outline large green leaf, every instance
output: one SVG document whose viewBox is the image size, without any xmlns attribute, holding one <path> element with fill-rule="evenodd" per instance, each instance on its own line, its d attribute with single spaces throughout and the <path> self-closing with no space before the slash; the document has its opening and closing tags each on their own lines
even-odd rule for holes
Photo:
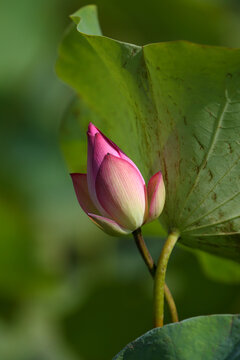
<svg viewBox="0 0 240 360">
<path fill-rule="evenodd" d="M 240 359 L 240 316 L 228 315 L 213 315 L 208 316 L 193 318 L 178 323 L 167 325 L 162 328 L 158 328 L 150 331 L 131 343 L 121 352 L 113 360 L 145 360 L 149 359 L 154 360 L 203 360 L 236 360 Z"/>
<path fill-rule="evenodd" d="M 95 6 L 89 6 L 80 10 L 73 18 L 78 25 L 69 29 L 60 48 L 57 69 L 58 76 L 75 89 L 81 99 L 72 105 L 67 122 L 74 126 L 63 127 L 62 136 L 70 171 L 81 171 L 86 169 L 85 131 L 89 120 L 93 120 L 95 124 L 123 149 L 136 163 L 144 175 L 146 180 L 160 168 L 163 173 L 167 190 L 167 201 L 161 221 L 167 228 L 178 228 L 181 233 L 181 242 L 189 246 L 198 248 L 227 257 L 239 260 L 240 248 L 240 169 L 239 165 L 240 149 L 240 50 L 198 45 L 186 42 L 175 42 L 151 44 L 141 47 L 124 43 L 102 36 L 98 29 L 94 36 L 86 24 L 90 18 L 89 26 L 94 23 L 94 29 L 98 28 L 93 20 L 96 15 Z"/>
</svg>

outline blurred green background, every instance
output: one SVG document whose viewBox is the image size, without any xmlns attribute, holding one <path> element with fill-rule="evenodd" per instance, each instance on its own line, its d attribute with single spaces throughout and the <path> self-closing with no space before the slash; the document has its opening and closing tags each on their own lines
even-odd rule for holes
<svg viewBox="0 0 240 360">
<path fill-rule="evenodd" d="M 0 170 L 0 326 L 0 360 L 109 360 L 127 343 L 152 327 L 152 282 L 136 250 L 132 239 L 114 239 L 103 234 L 88 221 L 78 205 L 66 167 L 59 148 L 58 130 L 61 119 L 73 94 L 68 88 L 57 79 L 54 70 L 58 46 L 65 28 L 70 22 L 68 15 L 89 2 L 78 0 L 2 0 L 0 4 L 0 100 L 1 104 L 0 141 L 2 159 Z M 238 0 L 150 0 L 146 1 L 128 0 L 100 0 L 95 2 L 98 6 L 103 33 L 123 41 L 144 44 L 151 42 L 183 39 L 205 44 L 240 47 L 240 4 Z M 202 314 L 240 312 L 240 285 L 222 284 L 207 278 L 194 254 L 177 247 L 170 261 L 167 279 L 175 297 L 181 319 Z M 156 237 L 147 238 L 147 242 L 156 259 L 162 246 L 162 240 Z"/>
</svg>

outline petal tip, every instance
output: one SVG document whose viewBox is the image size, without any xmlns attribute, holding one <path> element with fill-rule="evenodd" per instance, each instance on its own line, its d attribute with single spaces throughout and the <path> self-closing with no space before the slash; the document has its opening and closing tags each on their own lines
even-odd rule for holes
<svg viewBox="0 0 240 360">
<path fill-rule="evenodd" d="M 90 135 L 94 136 L 99 133 L 99 131 L 97 127 L 91 122 L 90 122 L 88 126 L 88 129 L 87 134 Z"/>
<path fill-rule="evenodd" d="M 157 177 L 159 182 L 162 178 L 162 173 L 163 172 L 159 171 L 153 175 L 150 179 L 149 182 L 153 179 L 155 178 L 156 179 Z"/>
</svg>

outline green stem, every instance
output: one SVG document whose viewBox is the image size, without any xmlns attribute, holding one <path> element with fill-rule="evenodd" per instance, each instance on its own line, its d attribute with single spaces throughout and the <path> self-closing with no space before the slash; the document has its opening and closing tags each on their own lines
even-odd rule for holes
<svg viewBox="0 0 240 360">
<path fill-rule="evenodd" d="M 163 327 L 164 311 L 164 296 L 165 278 L 168 261 L 171 253 L 179 237 L 179 231 L 174 231 L 170 233 L 164 245 L 159 258 L 156 271 L 154 287 L 154 297 L 155 319 L 155 327 Z"/>
<path fill-rule="evenodd" d="M 133 236 L 138 249 L 144 261 L 147 266 L 150 273 L 153 278 L 155 277 L 156 270 L 156 266 L 152 257 L 147 247 L 143 237 L 142 235 L 141 228 L 139 228 L 133 232 Z M 171 314 L 172 322 L 178 322 L 178 316 L 176 306 L 173 298 L 169 288 L 168 287 L 166 283 L 164 286 L 164 292 L 167 303 Z"/>
<path fill-rule="evenodd" d="M 142 235 L 141 228 L 139 228 L 132 233 L 135 240 L 135 242 L 140 253 L 144 261 L 147 266 L 149 271 L 153 278 L 154 278 L 156 270 L 156 266 L 152 257 L 147 247 L 143 237 Z"/>
<path fill-rule="evenodd" d="M 177 322 L 179 321 L 177 309 L 172 295 L 169 288 L 168 287 L 166 283 L 165 282 L 164 288 L 164 292 L 165 298 L 167 302 L 168 306 L 171 316 L 172 322 Z"/>
</svg>

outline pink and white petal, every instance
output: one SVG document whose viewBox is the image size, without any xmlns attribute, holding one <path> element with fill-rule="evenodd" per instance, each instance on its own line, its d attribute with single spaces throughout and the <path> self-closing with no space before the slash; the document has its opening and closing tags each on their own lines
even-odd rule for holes
<svg viewBox="0 0 240 360">
<path fill-rule="evenodd" d="M 88 214 L 89 212 L 99 214 L 99 212 L 96 207 L 91 198 L 88 191 L 87 176 L 86 174 L 76 173 L 72 173 L 71 175 L 70 173 L 73 183 L 73 184 L 77 198 L 81 207 L 84 211 L 84 212 Z"/>
<path fill-rule="evenodd" d="M 93 203 L 94 203 L 96 208 L 98 209 L 98 213 L 99 213 L 105 216 L 108 215 L 104 209 L 102 207 L 99 202 L 96 194 L 95 183 L 96 178 L 94 174 L 93 167 L 94 150 L 95 146 L 96 136 L 98 135 L 102 135 L 98 133 L 100 132 L 96 132 L 95 135 L 88 133 L 88 149 L 87 170 L 87 175 L 88 191 Z M 93 124 L 91 124 L 92 128 L 92 133 L 94 133 L 95 129 L 97 130 Z M 97 144 L 97 148 L 99 149 L 99 144 Z"/>
<path fill-rule="evenodd" d="M 165 187 L 162 175 L 160 171 L 159 172 L 152 176 L 149 181 L 147 189 L 148 193 L 149 212 L 148 213 L 147 223 L 152 221 L 159 217 L 163 209 L 165 202 Z"/>
<path fill-rule="evenodd" d="M 96 179 L 97 174 L 102 163 L 104 159 L 104 158 L 107 154 L 111 154 L 117 157 L 119 157 L 119 156 L 118 152 L 114 149 L 106 138 L 99 133 L 98 132 L 95 136 L 94 148 L 92 160 L 93 174 L 94 179 Z"/>
<path fill-rule="evenodd" d="M 121 158 L 127 161 L 138 171 L 144 185 L 145 183 L 145 181 L 140 171 L 134 162 L 125 154 L 119 149 L 120 151 L 119 153 Z"/>
<path fill-rule="evenodd" d="M 91 159 L 91 171 L 93 171 L 93 178 L 95 179 L 100 166 L 104 158 L 107 153 L 111 153 L 116 156 L 119 156 L 117 146 L 100 131 L 95 125 L 90 122 L 88 128 L 88 133 L 87 131 L 88 138 L 89 150 L 88 155 L 88 159 Z M 89 163 L 89 167 L 90 169 L 90 165 Z"/>
<path fill-rule="evenodd" d="M 101 205 L 110 216 L 114 220 L 119 224 L 125 228 L 134 231 L 142 225 L 144 221 L 146 211 L 145 186 L 143 183 L 138 171 L 127 161 L 113 155 L 109 154 L 105 156 L 96 179 L 96 194 Z"/>
<path fill-rule="evenodd" d="M 107 138 L 104 134 L 100 132 L 104 138 L 108 140 L 108 141 L 114 149 L 118 152 L 119 156 L 120 157 L 125 160 L 127 161 L 138 171 L 141 178 L 144 184 L 145 184 L 144 178 L 143 177 L 140 171 L 136 165 L 122 150 L 111 140 Z"/>
<path fill-rule="evenodd" d="M 88 161 L 87 174 L 89 193 L 96 207 L 97 207 L 101 214 L 105 216 L 108 215 L 101 206 L 97 198 L 95 185 L 96 177 L 98 171 L 104 158 L 107 153 L 112 152 L 118 156 L 117 151 L 111 147 L 98 130 L 92 123 L 91 127 L 92 131 L 91 134 L 88 134 Z M 95 135 L 91 135 L 95 133 Z"/>
<path fill-rule="evenodd" d="M 88 184 L 90 195 L 95 200 L 96 200 L 95 187 L 95 179 L 96 177 L 93 172 L 93 159 L 95 140 L 95 135 L 98 134 L 99 134 L 99 130 L 97 129 L 95 125 L 94 125 L 90 122 L 88 126 L 87 136 L 88 140 L 88 147 L 87 166 L 87 170 Z"/>
<path fill-rule="evenodd" d="M 95 139 L 95 135 L 88 133 L 88 150 L 87 169 L 87 175 L 88 191 L 93 203 L 94 203 L 96 208 L 98 209 L 98 213 L 100 213 L 104 215 L 106 215 L 106 213 L 99 203 L 99 202 L 96 195 L 95 184 L 95 177 L 93 171 L 93 159 L 94 149 Z M 96 129 L 97 130 L 94 125 L 90 123 L 93 129 L 92 128 L 92 133 L 94 133 L 94 129 Z"/>
<path fill-rule="evenodd" d="M 145 183 L 141 173 L 136 165 L 120 148 L 110 139 L 104 134 L 94 125 L 90 122 L 88 128 L 88 135 L 91 135 L 95 136 L 97 134 L 101 134 L 103 139 L 105 140 L 106 148 L 107 146 L 109 147 L 106 152 L 105 155 L 108 153 L 118 156 L 127 161 L 136 168 L 136 169 L 139 173 L 141 178 L 142 178 L 143 183 Z M 100 160 L 99 162 L 102 162 L 103 159 L 102 156 L 99 156 Z M 97 169 L 96 174 L 98 170 L 99 169 Z"/>
<path fill-rule="evenodd" d="M 132 232 L 126 229 L 125 229 L 119 225 L 114 221 L 108 218 L 104 217 L 94 214 L 89 213 L 88 215 L 95 224 L 102 230 L 110 235 L 117 236 L 122 235 L 126 235 Z"/>
</svg>

